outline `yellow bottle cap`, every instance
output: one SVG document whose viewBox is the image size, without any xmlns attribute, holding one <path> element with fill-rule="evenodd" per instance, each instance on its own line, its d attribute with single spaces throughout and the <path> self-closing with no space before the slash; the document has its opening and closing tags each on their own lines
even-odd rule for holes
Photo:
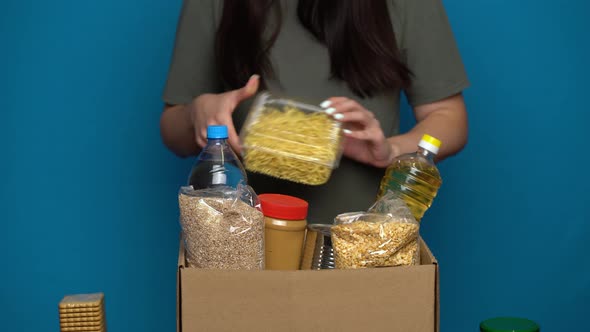
<svg viewBox="0 0 590 332">
<path fill-rule="evenodd" d="M 427 134 L 424 134 L 422 138 L 422 140 L 426 141 L 426 142 L 431 144 L 439 148 L 440 148 L 441 144 L 442 144 L 440 140 Z"/>
<path fill-rule="evenodd" d="M 434 153 L 435 154 L 437 154 L 442 143 L 440 140 L 427 134 L 424 134 L 419 144 L 419 146 L 428 150 Z"/>
</svg>

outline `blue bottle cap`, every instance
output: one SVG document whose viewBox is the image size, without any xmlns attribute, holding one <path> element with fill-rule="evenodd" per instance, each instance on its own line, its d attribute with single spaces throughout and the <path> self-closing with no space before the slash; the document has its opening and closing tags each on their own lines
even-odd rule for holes
<svg viewBox="0 0 590 332">
<path fill-rule="evenodd" d="M 227 126 L 223 125 L 211 125 L 207 127 L 207 138 L 210 139 L 224 139 L 228 138 L 228 131 Z"/>
</svg>

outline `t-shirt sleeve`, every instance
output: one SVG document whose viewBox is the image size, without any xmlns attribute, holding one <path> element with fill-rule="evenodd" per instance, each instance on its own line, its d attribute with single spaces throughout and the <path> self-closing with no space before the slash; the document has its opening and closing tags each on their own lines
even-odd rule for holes
<svg viewBox="0 0 590 332">
<path fill-rule="evenodd" d="M 402 3 L 404 10 L 400 48 L 407 65 L 413 74 L 411 86 L 405 92 L 409 102 L 413 106 L 434 102 L 459 93 L 470 85 L 443 5 L 441 0 L 407 0 Z"/>
<path fill-rule="evenodd" d="M 220 85 L 215 64 L 214 49 L 216 26 L 217 0 L 184 0 L 177 28 L 175 42 L 167 80 L 163 94 L 163 101 L 169 104 L 183 104 L 190 103 L 192 99 L 201 94 L 218 92 Z"/>
</svg>

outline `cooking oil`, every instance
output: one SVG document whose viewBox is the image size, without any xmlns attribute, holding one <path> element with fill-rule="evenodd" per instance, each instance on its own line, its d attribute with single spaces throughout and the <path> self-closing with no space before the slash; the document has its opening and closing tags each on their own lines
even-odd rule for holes
<svg viewBox="0 0 590 332">
<path fill-rule="evenodd" d="M 418 149 L 416 152 L 402 155 L 397 158 L 387 169 L 381 182 L 379 191 L 378 198 L 382 197 L 388 190 L 398 193 L 408 206 L 417 221 L 421 220 L 425 212 L 431 205 L 442 183 L 442 179 L 440 175 L 439 171 L 434 162 L 434 156 L 438 153 L 441 143 L 438 139 L 428 135 L 424 135 L 418 145 Z"/>
</svg>

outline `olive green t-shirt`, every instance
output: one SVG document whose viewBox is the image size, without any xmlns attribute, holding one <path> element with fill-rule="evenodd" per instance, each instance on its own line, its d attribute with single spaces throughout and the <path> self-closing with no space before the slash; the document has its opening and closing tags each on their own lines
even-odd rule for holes
<svg viewBox="0 0 590 332">
<path fill-rule="evenodd" d="M 404 92 L 412 106 L 433 102 L 460 92 L 468 86 L 468 80 L 448 21 L 441 0 L 388 0 L 389 10 L 394 31 L 403 59 L 413 74 L 412 87 Z M 331 79 L 329 56 L 326 47 L 315 39 L 299 22 L 296 11 L 297 0 L 282 0 L 283 20 L 278 38 L 272 48 L 270 55 L 276 78 L 268 81 L 268 90 L 318 103 L 330 97 L 344 96 L 357 100 L 366 108 L 374 113 L 387 137 L 397 135 L 399 128 L 400 91 L 392 89 L 369 98 L 361 99 L 353 94 L 344 82 Z M 214 57 L 215 32 L 221 16 L 223 1 L 213 0 L 185 0 L 178 25 L 175 46 L 163 98 L 167 104 L 186 104 L 202 93 L 218 93 L 223 91 Z M 313 223 L 331 223 L 338 213 L 367 210 L 375 200 L 384 171 L 343 157 L 338 168 L 334 170 L 329 181 L 322 186 L 307 186 L 248 172 L 248 182 L 257 193 L 280 193 L 303 198 L 309 202 L 308 222 Z M 238 132 L 247 114 L 249 103 L 242 103 L 234 113 L 234 123 Z"/>
</svg>

